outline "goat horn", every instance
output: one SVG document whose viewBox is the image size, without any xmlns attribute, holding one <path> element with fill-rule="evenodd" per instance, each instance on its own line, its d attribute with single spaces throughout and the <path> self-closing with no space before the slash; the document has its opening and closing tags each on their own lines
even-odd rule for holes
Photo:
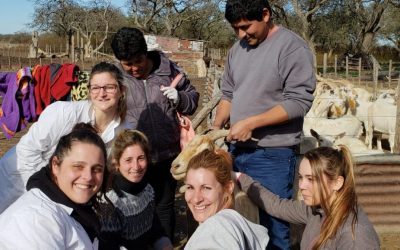
<svg viewBox="0 0 400 250">
<path fill-rule="evenodd" d="M 220 129 L 222 130 L 214 130 L 208 133 L 207 135 L 211 140 L 215 141 L 220 138 L 225 137 L 228 135 L 229 131 L 230 130 L 226 130 Z"/>
</svg>

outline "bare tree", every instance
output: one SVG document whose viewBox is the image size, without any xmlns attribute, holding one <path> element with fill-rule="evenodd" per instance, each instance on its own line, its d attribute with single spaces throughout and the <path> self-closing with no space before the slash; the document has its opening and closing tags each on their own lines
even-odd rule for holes
<svg viewBox="0 0 400 250">
<path fill-rule="evenodd" d="M 315 47 L 315 42 L 316 24 L 315 22 L 318 12 L 322 12 L 322 9 L 326 3 L 331 0 L 290 0 L 301 27 L 301 34 L 308 44 L 314 55 L 316 54 Z"/>
<path fill-rule="evenodd" d="M 118 19 L 122 15 L 119 11 L 112 7 L 110 1 L 102 0 L 93 0 L 87 5 L 82 7 L 82 14 L 76 25 L 73 26 L 74 30 L 79 33 L 81 38 L 83 38 L 84 42 L 84 57 L 86 58 L 91 57 L 103 47 L 105 42 L 108 37 L 109 27 L 110 29 L 110 23 Z M 99 44 L 96 44 L 94 49 L 93 46 L 93 38 L 96 34 L 100 39 Z"/>
<path fill-rule="evenodd" d="M 84 39 L 85 56 L 89 56 L 94 52 L 98 51 L 103 45 L 108 36 L 109 25 L 111 21 L 115 19 L 118 14 L 123 15 L 121 13 L 111 7 L 111 0 L 92 0 L 87 5 L 83 5 L 76 0 L 33 0 L 35 11 L 34 18 L 31 27 L 41 31 L 54 32 L 60 36 L 66 36 L 71 50 L 72 38 L 75 33 Z M 94 34 L 101 34 L 100 41 L 96 48 L 92 49 L 92 39 Z"/>
<path fill-rule="evenodd" d="M 389 0 L 348 0 L 349 10 L 353 12 L 355 18 L 358 22 L 359 32 L 357 38 L 358 41 L 356 49 L 358 53 L 363 54 L 370 54 L 373 46 L 375 37 L 377 33 L 381 27 L 380 22 L 385 10 L 389 5 L 391 1 Z"/>
<path fill-rule="evenodd" d="M 209 0 L 197 0 L 130 0 L 131 17 L 132 23 L 137 27 L 148 33 L 170 35 L 168 36 L 173 36 L 179 27 L 191 19 L 189 12 L 193 14 L 192 10 L 197 10 Z"/>
<path fill-rule="evenodd" d="M 379 36 L 384 40 L 389 41 L 391 45 L 394 47 L 400 56 L 400 16 L 398 13 L 400 6 L 396 5 L 390 5 L 385 12 L 382 19 L 381 26 L 382 27 L 379 32 Z"/>
</svg>

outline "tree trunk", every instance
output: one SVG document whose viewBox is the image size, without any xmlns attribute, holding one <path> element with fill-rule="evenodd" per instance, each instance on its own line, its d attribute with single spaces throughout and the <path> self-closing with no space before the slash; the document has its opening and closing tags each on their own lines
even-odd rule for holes
<svg viewBox="0 0 400 250">
<path fill-rule="evenodd" d="M 364 34 L 363 37 L 361 45 L 361 52 L 363 52 L 363 54 L 370 54 L 371 51 L 373 46 L 373 42 L 375 35 L 375 33 L 373 32 L 368 32 Z"/>
</svg>

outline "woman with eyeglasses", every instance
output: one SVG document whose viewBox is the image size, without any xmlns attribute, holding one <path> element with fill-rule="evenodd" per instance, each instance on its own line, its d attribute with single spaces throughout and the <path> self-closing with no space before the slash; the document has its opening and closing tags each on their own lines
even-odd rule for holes
<svg viewBox="0 0 400 250">
<path fill-rule="evenodd" d="M 0 213 L 25 192 L 25 188 L 28 178 L 34 173 L 45 166 L 53 153 L 60 138 L 71 131 L 75 124 L 83 122 L 92 124 L 105 143 L 109 152 L 111 147 L 112 141 L 118 131 L 125 127 L 124 119 L 126 113 L 125 94 L 125 89 L 122 83 L 122 75 L 119 69 L 115 65 L 105 62 L 101 62 L 93 67 L 89 81 L 89 100 L 73 102 L 67 102 L 59 101 L 47 106 L 39 118 L 39 120 L 32 125 L 27 134 L 23 136 L 17 145 L 8 152 L 0 161 Z"/>
</svg>

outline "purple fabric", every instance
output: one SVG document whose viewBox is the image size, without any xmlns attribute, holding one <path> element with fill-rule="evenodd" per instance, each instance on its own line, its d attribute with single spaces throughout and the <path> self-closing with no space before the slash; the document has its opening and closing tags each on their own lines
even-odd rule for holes
<svg viewBox="0 0 400 250">
<path fill-rule="evenodd" d="M 0 113 L 0 126 L 7 139 L 10 139 L 17 132 L 26 127 L 27 123 L 36 119 L 34 96 L 33 94 L 34 88 L 32 81 L 31 69 L 29 67 L 25 67 L 16 72 L 0 72 L 0 94 L 3 98 Z M 21 82 L 25 78 L 29 81 L 26 87 L 22 89 Z"/>
</svg>

